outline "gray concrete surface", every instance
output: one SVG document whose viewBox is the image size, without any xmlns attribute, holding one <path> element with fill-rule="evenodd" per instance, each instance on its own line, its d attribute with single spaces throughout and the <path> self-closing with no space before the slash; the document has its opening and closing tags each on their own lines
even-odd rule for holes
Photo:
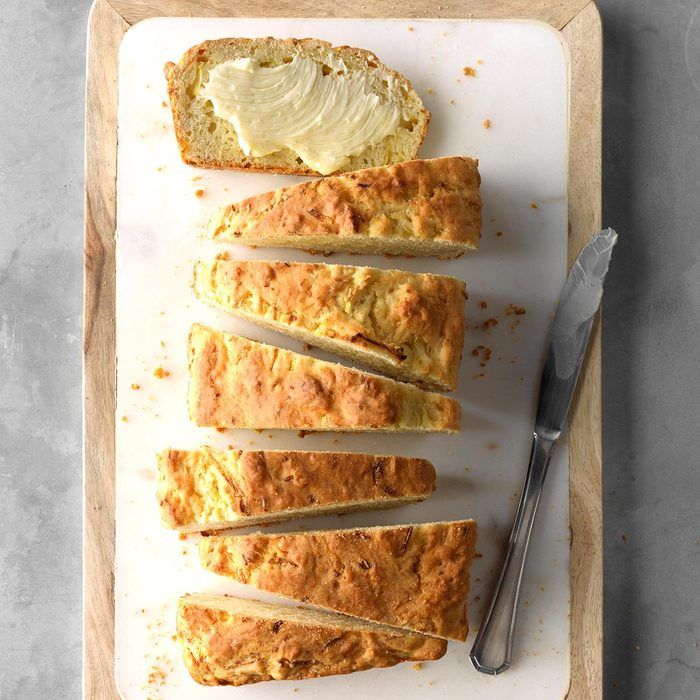
<svg viewBox="0 0 700 700">
<path fill-rule="evenodd" d="M 700 698 L 700 168 L 700 3 L 689 0 L 602 0 L 605 27 L 605 222 L 621 232 L 604 302 L 605 598 L 605 691 L 608 698 L 679 700 Z M 77 698 L 80 692 L 81 528 L 81 288 L 83 99 L 85 31 L 89 0 L 10 0 L 0 12 L 0 56 L 5 88 L 0 99 L 0 513 L 0 698 L 14 699 Z"/>
</svg>

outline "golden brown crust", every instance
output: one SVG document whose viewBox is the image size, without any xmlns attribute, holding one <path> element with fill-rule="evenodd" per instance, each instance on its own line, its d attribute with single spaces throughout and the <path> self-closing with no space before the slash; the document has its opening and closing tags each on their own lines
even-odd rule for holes
<svg viewBox="0 0 700 700">
<path fill-rule="evenodd" d="M 432 464 L 424 459 L 349 453 L 257 450 L 234 450 L 222 451 L 204 446 L 198 451 L 165 450 L 158 455 L 158 498 L 163 521 L 168 527 L 187 531 L 208 530 L 226 527 L 243 527 L 264 522 L 275 522 L 325 512 L 342 512 L 363 508 L 389 507 L 423 499 L 431 494 L 435 487 L 435 470 Z"/>
<path fill-rule="evenodd" d="M 350 58 L 365 70 L 380 70 L 391 76 L 404 94 L 413 96 L 420 106 L 417 122 L 413 128 L 417 130 L 411 155 L 406 157 L 415 157 L 426 135 L 431 117 L 430 113 L 421 103 L 410 81 L 399 73 L 384 66 L 375 54 L 367 50 L 346 46 L 333 46 L 328 42 L 312 38 L 298 39 L 293 38 L 281 39 L 268 37 L 264 38 L 225 38 L 205 41 L 188 49 L 177 63 L 167 62 L 164 67 L 168 95 L 171 106 L 175 133 L 182 159 L 186 164 L 206 168 L 316 176 L 321 175 L 307 166 L 293 152 L 285 148 L 278 154 L 261 158 L 247 157 L 241 152 L 235 157 L 218 157 L 201 152 L 196 146 L 187 125 L 187 115 L 193 101 L 187 93 L 188 88 L 187 75 L 201 63 L 205 63 L 211 51 L 223 51 L 228 46 L 236 46 L 235 56 L 253 56 L 262 49 L 274 48 L 285 53 L 300 51 L 313 57 L 322 52 L 334 52 L 346 59 Z M 358 157 L 353 157 L 347 166 L 337 172 L 350 171 L 358 169 Z M 233 126 L 226 125 L 230 137 L 238 144 Z M 394 158 L 387 162 L 393 162 L 400 159 Z"/>
<path fill-rule="evenodd" d="M 216 240 L 259 245 L 293 245 L 297 247 L 309 247 L 309 241 L 333 239 L 323 249 L 329 251 L 354 249 L 361 237 L 379 253 L 392 253 L 397 245 L 416 245 L 415 254 L 420 255 L 420 243 L 440 244 L 454 250 L 453 256 L 478 247 L 482 222 L 478 160 L 457 156 L 423 160 L 416 160 L 344 174 L 291 186 L 249 198 L 223 208 L 212 220 L 209 231 Z"/>
<path fill-rule="evenodd" d="M 220 256 L 209 263 L 200 262 L 195 266 L 194 289 L 198 297 L 213 305 L 311 343 L 323 343 L 325 348 L 377 368 L 399 380 L 410 381 L 424 388 L 446 390 L 455 390 L 464 341 L 464 306 L 466 291 L 464 283 L 451 277 L 363 267 L 309 263 L 270 262 L 254 260 L 236 261 Z"/>
<path fill-rule="evenodd" d="M 458 402 L 399 382 L 316 359 L 195 324 L 191 329 L 188 346 L 190 378 L 188 397 L 190 418 L 198 425 L 225 428 L 282 429 L 321 431 L 450 432 L 459 431 L 461 410 Z"/>
<path fill-rule="evenodd" d="M 332 531 L 324 531 L 283 534 L 205 537 L 200 542 L 200 555 L 203 566 L 211 571 L 289 598 L 357 617 L 440 637 L 465 640 L 468 632 L 466 604 L 469 587 L 469 568 L 473 557 L 476 538 L 476 523 L 472 520 L 463 521 Z"/>
<path fill-rule="evenodd" d="M 362 627 L 343 617 L 281 606 L 267 606 L 256 601 L 245 601 L 215 596 L 187 596 L 179 600 L 177 619 L 178 638 L 182 646 L 185 663 L 194 680 L 203 685 L 241 685 L 271 680 L 298 680 L 391 666 L 404 661 L 436 660 L 446 652 L 446 642 L 432 637 L 367 625 Z"/>
</svg>

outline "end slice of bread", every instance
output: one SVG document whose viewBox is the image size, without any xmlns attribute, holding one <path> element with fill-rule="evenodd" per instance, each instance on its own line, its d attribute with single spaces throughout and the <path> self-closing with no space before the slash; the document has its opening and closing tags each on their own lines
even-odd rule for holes
<svg viewBox="0 0 700 700">
<path fill-rule="evenodd" d="M 456 432 L 460 429 L 461 409 L 459 402 L 438 394 L 424 391 L 411 385 L 314 358 L 196 324 L 191 329 L 188 346 L 190 375 L 188 401 L 190 418 L 198 425 L 218 428 L 287 429 L 306 431 L 378 432 Z"/>
<path fill-rule="evenodd" d="M 348 158 L 336 172 L 348 171 L 392 163 L 415 158 L 427 131 L 430 115 L 409 81 L 403 76 L 387 67 L 370 51 L 346 46 L 334 47 L 327 42 L 315 39 L 281 39 L 269 38 L 228 38 L 206 41 L 189 49 L 177 63 L 166 63 L 165 70 L 176 135 L 183 161 L 199 167 L 263 171 L 307 175 L 320 174 L 303 162 L 299 154 L 287 147 L 265 156 L 245 155 L 232 123 L 215 115 L 213 103 L 205 95 L 210 72 L 214 67 L 228 61 L 244 58 L 254 59 L 260 67 L 275 67 L 289 62 L 297 56 L 314 61 L 321 67 L 326 80 L 338 80 L 334 67 L 342 64 L 348 72 L 362 72 L 371 91 L 381 100 L 395 105 L 401 116 L 395 131 Z"/>
<path fill-rule="evenodd" d="M 425 459 L 355 453 L 314 451 L 238 450 L 223 451 L 204 446 L 198 450 L 165 450 L 158 455 L 158 497 L 163 523 L 168 527 L 185 532 L 254 526 L 311 516 L 394 507 L 423 500 L 434 491 L 436 475 L 433 465 Z"/>
<path fill-rule="evenodd" d="M 469 157 L 452 156 L 441 158 L 409 161 L 298 184 L 251 197 L 223 208 L 215 213 L 209 224 L 210 235 L 218 241 L 256 246 L 297 248 L 321 252 L 343 252 L 456 258 L 468 251 L 478 249 L 482 225 L 482 210 L 478 161 Z"/>
<path fill-rule="evenodd" d="M 404 661 L 425 661 L 440 659 L 446 653 L 446 642 L 440 639 L 329 613 L 232 597 L 197 594 L 182 597 L 179 601 L 177 615 L 177 632 L 185 663 L 193 679 L 204 686 L 230 685 L 237 686 L 272 680 L 297 680 L 348 673 L 373 668 L 389 667 Z"/>
</svg>

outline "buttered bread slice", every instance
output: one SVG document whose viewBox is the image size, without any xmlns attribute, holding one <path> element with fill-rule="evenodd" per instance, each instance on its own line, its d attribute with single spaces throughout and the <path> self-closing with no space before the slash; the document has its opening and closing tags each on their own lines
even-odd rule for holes
<svg viewBox="0 0 700 700">
<path fill-rule="evenodd" d="M 271 534 L 258 533 L 244 536 L 213 536 L 200 539 L 200 555 L 203 566 L 212 571 L 278 595 L 352 616 L 444 638 L 463 640 L 467 637 L 467 597 L 469 589 L 469 569 L 473 557 L 476 537 L 476 523 L 472 520 L 345 530 Z"/>
<path fill-rule="evenodd" d="M 360 171 L 295 185 L 252 197 L 219 210 L 210 221 L 210 234 L 215 240 L 265 247 L 290 247 L 325 252 L 369 253 L 454 258 L 478 248 L 481 232 L 482 218 L 478 162 L 471 158 L 455 156 L 425 160 L 416 160 Z"/>
<path fill-rule="evenodd" d="M 255 170 L 310 175 L 355 170 L 415 158 L 431 118 L 408 79 L 382 64 L 372 52 L 350 47 L 332 47 L 329 43 L 314 39 L 267 39 L 228 38 L 206 41 L 189 49 L 177 64 L 167 62 L 165 70 L 176 135 L 184 162 L 201 167 Z"/>
<path fill-rule="evenodd" d="M 314 431 L 387 432 L 439 432 L 454 433 L 460 429 L 460 403 L 441 395 L 424 391 L 413 386 L 240 337 L 196 324 L 191 328 L 188 345 L 190 378 L 188 396 L 190 418 L 198 425 L 220 428 L 285 429 Z"/>
<path fill-rule="evenodd" d="M 214 260 L 195 265 L 194 288 L 196 295 L 205 302 L 257 323 L 370 366 L 399 380 L 408 381 L 428 389 L 455 390 L 463 348 L 466 289 L 464 283 L 454 278 L 436 275 L 342 265 L 256 261 L 235 261 L 221 256 Z"/>
<path fill-rule="evenodd" d="M 253 450 L 219 450 L 205 446 L 197 450 L 165 450 L 158 455 L 158 497 L 163 523 L 168 527 L 187 532 L 243 527 L 318 515 L 394 507 L 423 500 L 435 489 L 435 468 L 425 459 L 341 452 Z"/>
<path fill-rule="evenodd" d="M 446 642 L 440 639 L 380 625 L 372 624 L 335 614 L 232 597 L 197 594 L 181 597 L 177 612 L 177 636 L 183 650 L 184 661 L 193 679 L 204 686 L 229 685 L 237 686 L 272 680 L 299 680 L 391 666 L 404 661 L 425 661 L 440 659 L 446 653 Z"/>
</svg>

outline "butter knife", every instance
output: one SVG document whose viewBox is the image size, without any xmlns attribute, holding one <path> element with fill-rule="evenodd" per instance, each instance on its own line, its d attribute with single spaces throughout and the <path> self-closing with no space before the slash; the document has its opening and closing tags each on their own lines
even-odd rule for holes
<svg viewBox="0 0 700 700">
<path fill-rule="evenodd" d="M 507 670 L 511 664 L 512 646 L 520 589 L 527 557 L 529 541 L 549 463 L 554 449 L 565 425 L 573 394 L 588 345 L 591 330 L 602 296 L 603 284 L 617 236 L 613 229 L 606 229 L 592 238 L 579 254 L 564 285 L 548 336 L 546 359 L 541 379 L 535 425 L 529 465 L 507 550 L 491 600 L 470 653 L 472 664 L 480 672 L 494 676 Z"/>
</svg>

